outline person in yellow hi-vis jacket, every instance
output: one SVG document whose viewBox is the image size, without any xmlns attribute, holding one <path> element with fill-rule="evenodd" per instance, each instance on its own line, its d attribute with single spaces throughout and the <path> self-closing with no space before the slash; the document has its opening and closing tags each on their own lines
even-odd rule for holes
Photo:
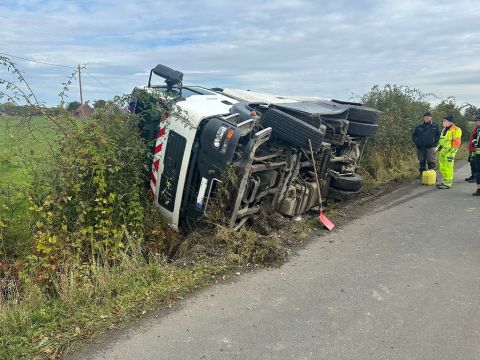
<svg viewBox="0 0 480 360">
<path fill-rule="evenodd" d="M 462 129 L 455 125 L 455 119 L 451 114 L 444 117 L 442 122 L 443 128 L 437 148 L 439 160 L 439 166 L 442 177 L 442 183 L 436 186 L 440 189 L 450 189 L 452 185 L 454 176 L 454 158 L 461 144 Z"/>
</svg>

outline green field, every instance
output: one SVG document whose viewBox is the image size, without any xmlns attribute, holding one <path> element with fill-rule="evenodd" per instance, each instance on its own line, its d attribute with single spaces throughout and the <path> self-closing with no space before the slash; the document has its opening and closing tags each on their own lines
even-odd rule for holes
<svg viewBox="0 0 480 360">
<path fill-rule="evenodd" d="M 30 176 L 32 167 L 38 166 L 44 162 L 45 158 L 51 154 L 51 148 L 55 148 L 56 140 L 58 133 L 54 128 L 54 124 L 48 118 L 42 117 L 34 117 L 30 118 L 24 117 L 0 116 L 0 187 L 7 185 L 25 185 L 30 183 Z"/>
<path fill-rule="evenodd" d="M 6 231 L 3 247 L 7 257 L 14 258 L 21 256 L 29 245 L 29 220 L 27 212 L 28 204 L 27 199 L 29 186 L 32 186 L 32 170 L 39 171 L 48 164 L 48 160 L 52 154 L 51 150 L 55 148 L 58 134 L 51 120 L 45 117 L 30 117 L 0 116 L 0 216 L 3 221 L 8 221 L 9 225 Z"/>
</svg>

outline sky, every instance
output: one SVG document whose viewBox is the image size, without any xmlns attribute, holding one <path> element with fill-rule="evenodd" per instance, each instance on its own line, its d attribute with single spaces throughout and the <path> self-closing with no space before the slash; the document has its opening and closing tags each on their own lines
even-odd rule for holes
<svg viewBox="0 0 480 360">
<path fill-rule="evenodd" d="M 86 65 L 82 78 L 84 100 L 111 99 L 115 95 L 129 94 L 134 87 L 147 84 L 149 70 L 160 63 L 184 72 L 184 84 L 212 87 L 231 87 L 284 95 L 313 96 L 346 100 L 358 98 L 375 85 L 395 84 L 408 86 L 443 97 L 454 96 L 458 103 L 469 103 L 480 107 L 480 1 L 461 0 L 453 1 L 402 1 L 347 0 L 324 1 L 283 0 L 279 1 L 169 0 L 122 1 L 2 0 L 0 4 L 0 54 L 7 54 L 68 67 L 50 66 L 11 57 L 26 78 L 39 101 L 51 106 L 60 103 L 58 94 L 76 65 Z M 67 101 L 79 100 L 79 90 L 76 81 L 70 88 Z M 0 79 L 9 77 L 5 68 L 0 66 Z"/>
</svg>

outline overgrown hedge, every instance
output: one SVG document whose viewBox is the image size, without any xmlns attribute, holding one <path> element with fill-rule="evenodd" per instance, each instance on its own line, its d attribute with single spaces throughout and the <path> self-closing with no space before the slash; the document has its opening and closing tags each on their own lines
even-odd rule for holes
<svg viewBox="0 0 480 360">
<path fill-rule="evenodd" d="M 99 112 L 83 124 L 79 124 L 62 137 L 51 171 L 34 174 L 33 184 L 43 184 L 43 188 L 33 187 L 30 208 L 33 221 L 33 253 L 29 258 L 30 274 L 39 280 L 62 269 L 68 264 L 69 267 L 97 263 L 114 263 L 121 253 L 132 253 L 138 250 L 143 237 L 144 207 L 144 169 L 147 155 L 145 146 L 137 131 L 137 118 L 131 115 L 118 112 Z"/>
</svg>

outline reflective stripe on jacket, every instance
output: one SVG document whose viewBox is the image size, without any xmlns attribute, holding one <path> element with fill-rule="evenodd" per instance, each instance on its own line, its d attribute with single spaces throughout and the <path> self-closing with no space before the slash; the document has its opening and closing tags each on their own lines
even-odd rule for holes
<svg viewBox="0 0 480 360">
<path fill-rule="evenodd" d="M 475 150 L 476 156 L 480 156 L 480 131 L 478 131 L 477 134 L 477 141 L 475 145 Z"/>
<path fill-rule="evenodd" d="M 462 130 L 454 124 L 448 129 L 449 130 L 444 129 L 441 134 L 439 142 L 439 147 L 441 147 L 442 151 L 451 152 L 449 153 L 455 154 L 460 146 L 461 142 Z"/>
<path fill-rule="evenodd" d="M 469 153 L 475 153 L 476 151 L 475 145 L 473 144 L 473 140 L 477 138 L 478 134 L 479 132 L 480 134 L 480 128 L 476 127 L 474 127 L 471 132 L 469 139 L 468 145 L 468 149 Z"/>
</svg>

